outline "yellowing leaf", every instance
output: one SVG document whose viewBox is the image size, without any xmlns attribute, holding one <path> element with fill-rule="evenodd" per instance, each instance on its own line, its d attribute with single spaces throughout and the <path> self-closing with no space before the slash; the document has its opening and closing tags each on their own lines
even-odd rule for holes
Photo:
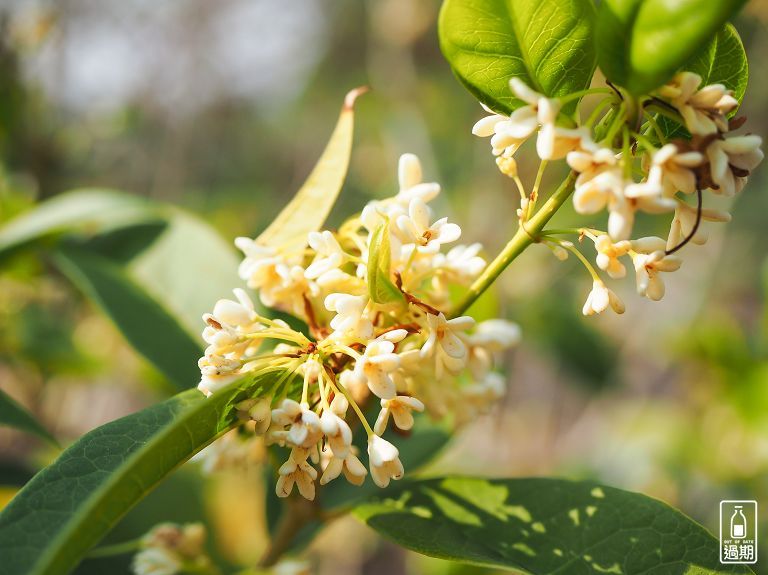
<svg viewBox="0 0 768 575">
<path fill-rule="evenodd" d="M 353 108 L 356 98 L 367 91 L 367 88 L 358 88 L 348 93 L 334 131 L 323 153 L 308 178 L 292 200 L 282 211 L 267 229 L 258 237 L 257 242 L 263 245 L 278 248 L 290 252 L 300 252 L 306 245 L 309 232 L 316 231 L 322 226 L 336 201 L 346 176 L 350 158 L 353 135 Z"/>
</svg>

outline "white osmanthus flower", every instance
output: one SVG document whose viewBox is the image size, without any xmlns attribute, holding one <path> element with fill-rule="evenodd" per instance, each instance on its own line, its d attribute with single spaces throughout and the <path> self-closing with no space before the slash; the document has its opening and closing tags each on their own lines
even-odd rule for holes
<svg viewBox="0 0 768 575">
<path fill-rule="evenodd" d="M 668 251 L 681 244 L 694 230 L 699 211 L 696 207 L 678 199 L 678 204 L 676 208 L 667 241 L 666 248 Z M 717 222 L 726 223 L 731 220 L 731 215 L 727 212 L 719 210 L 703 208 L 700 216 L 701 222 Z M 690 241 L 695 244 L 702 245 L 707 242 L 707 233 L 700 224 Z"/>
<path fill-rule="evenodd" d="M 293 453 L 278 471 L 279 476 L 276 485 L 276 492 L 279 497 L 289 497 L 295 485 L 299 492 L 305 499 L 314 500 L 316 492 L 315 481 L 317 478 L 317 470 L 313 467 L 304 459 L 298 458 L 294 458 Z"/>
<path fill-rule="evenodd" d="M 620 164 L 613 151 L 605 148 L 571 152 L 567 157 L 568 164 L 578 173 L 573 198 L 574 209 L 581 214 L 593 214 L 607 209 L 609 213 L 608 224 L 608 234 L 612 240 L 626 240 L 630 238 L 635 219 L 636 212 L 640 211 L 653 214 L 671 212 L 676 206 L 675 201 L 669 198 L 662 197 L 663 189 L 661 181 L 648 180 L 642 184 L 626 180 Z"/>
<path fill-rule="evenodd" d="M 618 314 L 624 313 L 625 307 L 623 303 L 620 299 L 611 289 L 607 288 L 602 281 L 595 279 L 593 282 L 593 286 L 586 300 L 582 310 L 583 315 L 588 316 L 601 313 L 606 310 L 610 306 L 612 310 Z"/>
<path fill-rule="evenodd" d="M 560 127 L 552 123 L 546 123 L 542 127 L 537 140 L 537 153 L 540 159 L 545 160 L 557 160 L 566 158 L 568 154 L 584 146 L 586 142 L 590 141 L 589 131 L 583 128 L 573 129 Z"/>
<path fill-rule="evenodd" d="M 609 148 L 602 148 L 596 146 L 570 152 L 566 157 L 567 164 L 578 174 L 575 184 L 576 189 L 590 181 L 600 174 L 607 171 L 618 172 L 617 177 L 621 176 L 619 161 L 615 151 Z"/>
<path fill-rule="evenodd" d="M 692 134 L 705 135 L 728 131 L 727 115 L 738 106 L 738 101 L 733 97 L 733 93 L 720 84 L 709 85 L 699 89 L 702 81 L 700 76 L 692 72 L 685 71 L 677 74 L 671 82 L 659 89 L 659 95 L 669 100 L 670 104 L 676 108 L 683 118 L 688 129 Z"/>
<path fill-rule="evenodd" d="M 598 173 L 593 177 L 577 185 L 573 198 L 574 207 L 577 213 L 584 214 L 593 214 L 605 209 L 609 210 L 608 229 L 610 237 L 619 240 L 628 238 L 631 233 L 634 217 L 634 211 L 624 193 L 625 183 L 619 171 L 613 170 L 606 170 Z"/>
<path fill-rule="evenodd" d="M 341 335 L 349 334 L 355 338 L 363 340 L 370 338 L 373 334 L 373 325 L 366 309 L 369 301 L 367 296 L 357 296 L 341 293 L 332 293 L 326 297 L 324 303 L 327 310 L 337 313 L 330 323 L 330 327 Z"/>
<path fill-rule="evenodd" d="M 397 396 L 390 399 L 381 399 L 380 404 L 382 408 L 377 418 L 374 428 L 374 432 L 379 435 L 382 435 L 386 429 L 391 414 L 394 420 L 396 427 L 402 430 L 410 430 L 413 426 L 414 422 L 413 411 L 420 412 L 424 411 L 425 407 L 423 402 L 414 397 L 406 396 Z"/>
<path fill-rule="evenodd" d="M 305 271 L 301 264 L 301 257 L 294 254 L 284 254 L 274 247 L 266 247 L 259 244 L 253 239 L 242 237 L 237 237 L 234 243 L 246 256 L 239 268 L 239 274 L 251 289 L 258 290 L 260 299 L 263 305 L 276 308 L 303 317 L 303 295 L 314 291 L 304 275 Z"/>
<path fill-rule="evenodd" d="M 746 135 L 714 140 L 707 148 L 706 153 L 710 166 L 712 181 L 719 187 L 712 190 L 719 194 L 730 197 L 741 191 L 747 181 L 747 175 L 764 159 L 764 154 L 761 149 L 762 143 L 762 138 L 755 135 Z"/>
<path fill-rule="evenodd" d="M 382 488 L 387 487 L 392 479 L 397 480 L 403 477 L 404 471 L 403 465 L 399 458 L 399 451 L 394 445 L 378 435 L 374 434 L 369 437 L 368 444 L 368 451 L 371 476 L 376 485 Z"/>
<path fill-rule="evenodd" d="M 220 438 L 206 447 L 191 459 L 201 465 L 201 471 L 205 474 L 211 474 L 218 471 L 235 469 L 240 470 L 247 470 L 264 462 L 261 438 L 262 434 L 255 433 L 247 435 L 242 433 L 237 428 L 225 434 Z"/>
<path fill-rule="evenodd" d="M 339 458 L 342 460 L 347 456 L 351 448 L 352 440 L 352 432 L 344 417 L 346 414 L 348 403 L 346 399 L 343 395 L 337 395 L 332 402 L 329 409 L 324 410 L 320 420 L 321 429 L 326 438 L 327 445 L 334 457 Z"/>
<path fill-rule="evenodd" d="M 133 557 L 132 570 L 137 575 L 174 575 L 185 571 L 206 572 L 211 568 L 212 564 L 204 549 L 206 534 L 204 526 L 198 523 L 179 525 L 171 523 L 164 523 L 156 526 L 141 538 L 140 544 L 141 550 Z"/>
<path fill-rule="evenodd" d="M 309 246 L 317 253 L 312 263 L 308 266 L 304 272 L 305 277 L 309 279 L 317 279 L 322 275 L 338 268 L 344 264 L 348 258 L 335 237 L 331 232 L 326 230 L 322 232 L 310 232 L 308 239 Z"/>
<path fill-rule="evenodd" d="M 312 570 L 310 562 L 305 560 L 288 559 L 286 560 L 282 560 L 273 567 L 269 573 L 272 575 L 312 575 Z"/>
<path fill-rule="evenodd" d="M 636 281 L 638 294 L 652 300 L 657 301 L 661 300 L 665 293 L 665 286 L 659 272 L 670 272 L 678 270 L 683 262 L 677 255 L 669 255 L 665 254 L 666 243 L 662 238 L 654 237 L 646 237 L 631 241 L 635 252 L 631 254 L 636 273 Z"/>
<path fill-rule="evenodd" d="M 467 344 L 457 335 L 475 326 L 475 320 L 467 315 L 447 320 L 444 313 L 437 315 L 427 314 L 427 323 L 428 337 L 420 352 L 422 358 L 434 357 L 436 374 L 439 379 L 446 370 L 451 373 L 457 373 L 466 366 L 468 357 Z"/>
<path fill-rule="evenodd" d="M 502 173 L 511 176 L 517 176 L 517 166 L 512 156 L 523 143 L 538 130 L 537 153 L 542 160 L 554 160 L 564 158 L 568 153 L 581 147 L 590 138 L 588 130 L 580 128 L 566 128 L 556 125 L 561 106 L 558 100 L 548 98 L 532 89 L 518 78 L 514 77 L 510 81 L 510 89 L 516 97 L 526 103 L 512 112 L 509 117 L 493 113 L 477 122 L 472 129 L 473 134 L 482 137 L 491 137 L 492 152 L 497 157 L 497 164 Z"/>
<path fill-rule="evenodd" d="M 183 566 L 182 562 L 177 555 L 168 549 L 151 547 L 143 550 L 137 553 L 133 559 L 132 568 L 134 575 L 174 575 L 181 572 Z"/>
<path fill-rule="evenodd" d="M 201 372 L 201 379 L 198 388 L 208 396 L 241 377 L 248 358 L 255 352 L 258 345 L 248 338 L 249 335 L 263 331 L 266 327 L 254 309 L 254 305 L 244 290 L 238 288 L 234 290 L 237 301 L 222 299 L 216 302 L 213 313 L 203 315 L 203 321 L 207 324 L 202 335 L 208 346 L 203 357 L 198 362 Z"/>
<path fill-rule="evenodd" d="M 435 254 L 439 251 L 442 244 L 450 243 L 456 241 L 461 236 L 461 229 L 457 224 L 449 223 L 447 218 L 442 218 L 430 224 L 430 211 L 425 202 L 419 198 L 414 198 L 409 203 L 407 215 L 400 215 L 396 220 L 395 234 L 404 243 L 412 243 L 416 245 L 418 251 L 422 253 Z"/>
<path fill-rule="evenodd" d="M 479 415 L 488 412 L 494 404 L 504 397 L 506 390 L 506 383 L 505 379 L 501 374 L 494 372 L 488 372 L 483 378 L 471 384 L 461 388 L 460 399 L 460 406 L 457 415 L 462 421 L 470 421 Z"/>
<path fill-rule="evenodd" d="M 482 245 L 478 243 L 467 245 L 458 245 L 452 248 L 446 254 L 441 253 L 435 254 L 434 258 L 430 264 L 429 269 L 436 270 L 440 274 L 447 277 L 448 281 L 452 281 L 457 283 L 461 283 L 474 280 L 483 271 L 487 264 L 483 258 L 478 255 L 482 249 Z"/>
<path fill-rule="evenodd" d="M 281 428 L 287 427 L 287 430 L 281 429 L 270 430 L 270 440 L 279 443 L 301 448 L 311 448 L 322 438 L 321 418 L 305 404 L 286 398 L 282 402 L 279 408 L 273 409 L 271 417 L 272 425 Z"/>
<path fill-rule="evenodd" d="M 413 154 L 402 154 L 399 160 L 398 167 L 398 173 L 399 191 L 394 199 L 403 206 L 407 207 L 413 199 L 419 199 L 425 203 L 429 202 L 438 196 L 441 190 L 440 185 L 434 182 L 424 182 L 421 163 L 418 157 Z"/>
<path fill-rule="evenodd" d="M 391 375 L 400 367 L 400 357 L 394 352 L 395 344 L 407 336 L 407 330 L 397 329 L 386 333 L 369 342 L 362 356 L 356 360 L 351 378 L 358 384 L 365 383 L 373 394 L 382 399 L 390 399 L 396 396 L 396 385 Z"/>
<path fill-rule="evenodd" d="M 667 144 L 654 153 L 648 177 L 648 181 L 660 186 L 665 197 L 672 197 L 678 191 L 688 194 L 694 194 L 697 188 L 696 174 L 693 169 L 701 165 L 705 158 L 700 152 L 692 151 L 685 152 L 680 150 L 676 144 Z"/>
<path fill-rule="evenodd" d="M 481 347 L 492 353 L 496 353 L 510 348 L 518 344 L 521 340 L 521 330 L 518 324 L 502 319 L 489 319 L 481 322 L 477 324 L 472 334 L 467 337 L 468 343 L 473 347 Z"/>
<path fill-rule="evenodd" d="M 347 481 L 355 485 L 362 485 L 368 472 L 365 466 L 360 460 L 357 453 L 357 448 L 352 446 L 344 458 L 337 457 L 331 453 L 329 449 L 324 450 L 323 454 L 327 456 L 327 462 L 320 480 L 320 484 L 324 485 L 340 476 L 343 473 Z"/>
<path fill-rule="evenodd" d="M 605 271 L 613 279 L 619 279 L 626 276 L 626 268 L 619 258 L 627 254 L 632 248 L 631 243 L 627 240 L 623 240 L 615 242 L 606 234 L 602 234 L 594 238 L 595 247 L 597 251 L 596 262 L 599 268 Z"/>
</svg>

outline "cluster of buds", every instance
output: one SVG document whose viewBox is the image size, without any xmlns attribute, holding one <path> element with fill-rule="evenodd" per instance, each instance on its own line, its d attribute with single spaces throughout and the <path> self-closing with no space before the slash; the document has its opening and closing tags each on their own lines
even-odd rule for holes
<svg viewBox="0 0 768 575">
<path fill-rule="evenodd" d="M 364 482 L 369 470 L 373 481 L 382 488 L 405 473 L 397 447 L 382 436 L 390 425 L 407 432 L 414 424 L 414 413 L 427 412 L 439 418 L 450 414 L 458 424 L 488 410 L 504 393 L 505 379 L 493 369 L 496 354 L 516 344 L 520 337 L 518 325 L 499 318 L 478 323 L 469 316 L 451 317 L 454 296 L 469 286 L 486 267 L 479 244 L 453 245 L 461 235 L 460 227 L 444 218 L 435 218 L 429 203 L 441 193 L 439 184 L 422 181 L 422 167 L 415 155 L 405 154 L 399 161 L 399 192 L 392 197 L 367 204 L 361 213 L 345 221 L 337 231 L 312 232 L 300 251 L 264 246 L 250 238 L 237 238 L 236 245 L 246 254 L 238 272 L 249 287 L 257 292 L 262 305 L 299 317 L 307 326 L 307 334 L 294 330 L 285 322 L 264 317 L 242 289 L 235 290 L 235 300 L 220 300 L 204 319 L 206 326 L 202 336 L 209 345 L 199 363 L 203 375 L 198 389 L 209 395 L 246 374 L 275 372 L 271 397 L 238 406 L 268 443 L 289 449 L 287 460 L 279 469 L 276 493 L 285 498 L 295 489 L 307 499 L 315 499 L 317 483 L 325 484 L 342 475 L 356 486 Z M 367 433 L 367 467 L 352 442 L 355 432 Z M 382 281 L 391 296 L 386 302 L 374 295 Z M 372 287 L 371 270 L 375 269 L 383 274 Z M 366 412 L 370 406 L 378 410 L 378 415 L 371 414 L 369 423 Z"/>
<path fill-rule="evenodd" d="M 588 227 L 548 231 L 535 238 L 551 247 L 557 256 L 564 260 L 570 251 L 578 256 L 591 275 L 593 283 L 582 312 L 588 316 L 610 308 L 621 314 L 625 307 L 617 295 L 606 286 L 600 274 L 570 241 L 557 238 L 561 234 L 572 233 L 595 244 L 597 267 L 612 279 L 624 278 L 627 269 L 620 258 L 628 257 L 634 266 L 638 294 L 656 301 L 664 297 L 665 289 L 661 274 L 677 270 L 683 263 L 677 252 L 689 242 L 701 244 L 707 240 L 700 223 L 730 221 L 730 213 L 703 207 L 703 192 L 731 197 L 742 189 L 751 171 L 763 160 L 762 139 L 755 135 L 732 135 L 744 122 L 743 118 L 729 119 L 739 105 L 732 92 L 719 83 L 701 87 L 701 77 L 691 72 L 680 72 L 670 83 L 638 101 L 614 88 L 597 88 L 557 100 L 541 96 L 515 77 L 509 83 L 514 96 L 526 104 L 508 116 L 493 114 L 475 123 L 473 134 L 491 138 L 492 151 L 501 172 L 514 179 L 521 196 L 520 221 L 524 228 L 537 200 L 539 182 L 548 161 L 564 159 L 575 174 L 573 204 L 579 214 L 591 215 L 606 210 L 608 214 L 605 230 Z M 537 134 L 536 151 L 542 162 L 533 190 L 528 194 L 517 172 L 514 154 L 532 135 Z M 637 213 L 672 216 L 668 237 L 631 237 Z M 581 124 L 561 111 L 569 103 L 589 93 L 606 95 Z M 684 126 L 691 138 L 670 139 L 664 129 L 670 126 L 669 118 Z"/>
<path fill-rule="evenodd" d="M 156 526 L 143 537 L 140 542 L 140 550 L 134 557 L 132 566 L 133 572 L 137 575 L 174 575 L 178 573 L 212 573 L 213 565 L 204 549 L 206 530 L 202 524 L 196 523 L 181 525 L 170 523 L 165 523 Z"/>
</svg>

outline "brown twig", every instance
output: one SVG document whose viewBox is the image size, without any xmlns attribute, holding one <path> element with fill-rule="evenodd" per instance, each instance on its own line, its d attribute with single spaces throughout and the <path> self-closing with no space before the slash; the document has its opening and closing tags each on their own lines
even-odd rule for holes
<svg viewBox="0 0 768 575">
<path fill-rule="evenodd" d="M 292 497 L 287 500 L 287 506 L 279 522 L 274 536 L 271 541 L 269 546 L 259 562 L 259 567 L 270 567 L 276 564 L 285 552 L 289 550 L 296 536 L 303 527 L 319 517 L 320 510 L 318 505 L 301 497 Z"/>
<path fill-rule="evenodd" d="M 396 286 L 403 295 L 408 303 L 412 304 L 432 315 L 440 315 L 442 312 L 436 308 L 424 302 L 415 296 L 407 292 L 403 288 L 403 281 L 400 272 L 395 272 Z"/>
<path fill-rule="evenodd" d="M 678 251 L 693 239 L 697 232 L 701 222 L 702 216 L 702 204 L 703 200 L 701 187 L 697 186 L 697 211 L 695 223 L 690 232 L 679 244 L 672 248 L 665 250 L 665 255 L 670 255 Z"/>
</svg>

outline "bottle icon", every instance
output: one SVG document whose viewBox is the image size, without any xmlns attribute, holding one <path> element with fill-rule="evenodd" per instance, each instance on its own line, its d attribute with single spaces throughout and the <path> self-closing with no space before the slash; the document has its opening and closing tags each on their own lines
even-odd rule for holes
<svg viewBox="0 0 768 575">
<path fill-rule="evenodd" d="M 730 529 L 731 537 L 735 539 L 741 539 L 747 537 L 747 521 L 742 511 L 742 506 L 734 506 L 734 512 L 730 520 Z"/>
</svg>

